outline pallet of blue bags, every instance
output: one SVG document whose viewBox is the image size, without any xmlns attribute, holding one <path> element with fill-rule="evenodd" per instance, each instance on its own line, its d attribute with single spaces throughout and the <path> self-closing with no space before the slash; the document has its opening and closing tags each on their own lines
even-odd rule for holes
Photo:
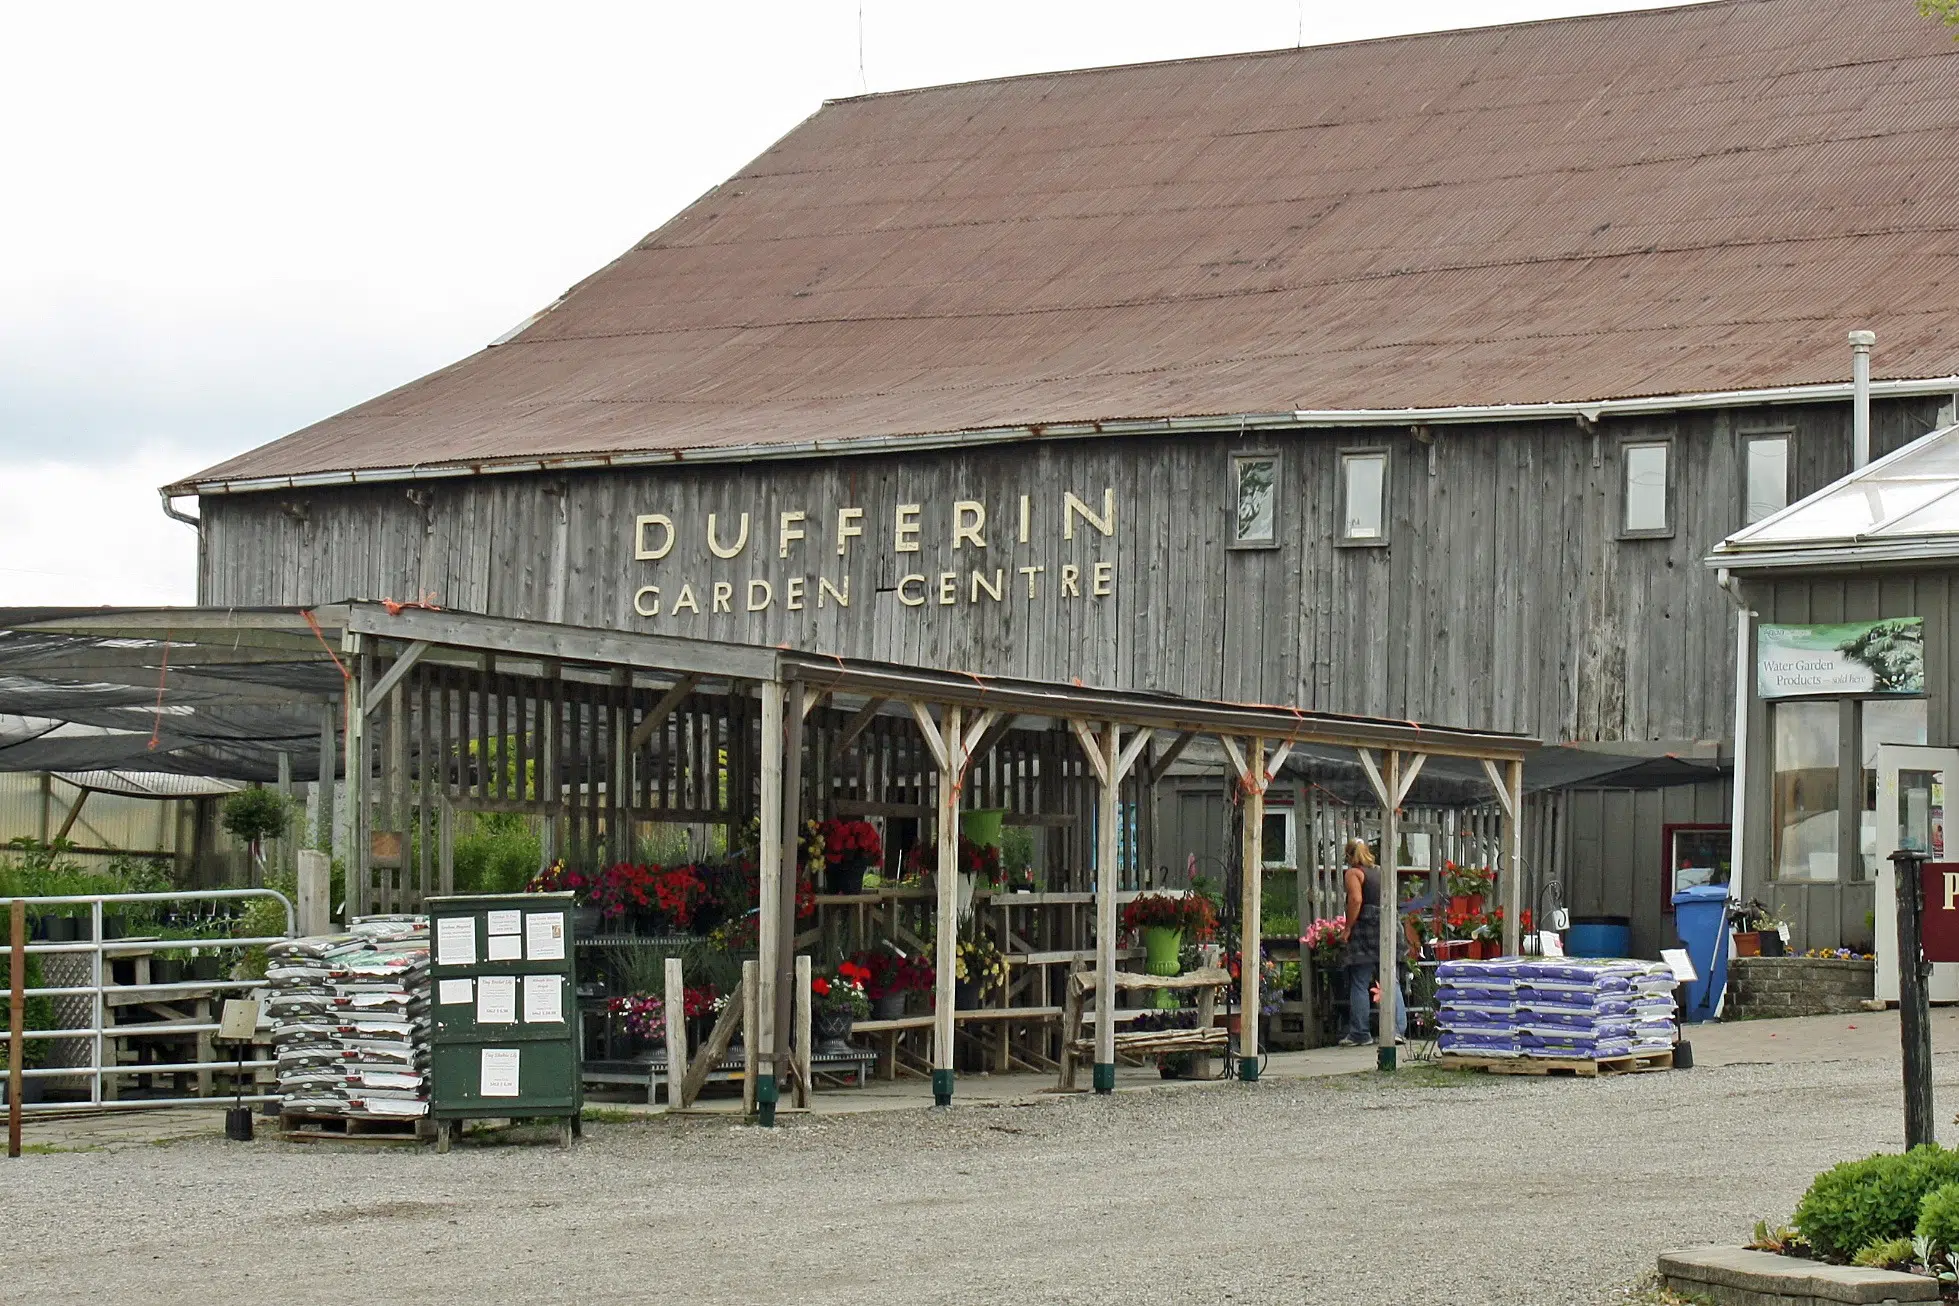
<svg viewBox="0 0 1959 1306">
<path fill-rule="evenodd" d="M 1437 967 L 1438 1062 L 1443 1068 L 1476 1069 L 1503 1074 L 1598 1076 L 1672 1069 L 1678 1032 L 1674 974 L 1666 964 L 1633 960 L 1523 956 L 1479 961 L 1451 960 Z"/>
</svg>

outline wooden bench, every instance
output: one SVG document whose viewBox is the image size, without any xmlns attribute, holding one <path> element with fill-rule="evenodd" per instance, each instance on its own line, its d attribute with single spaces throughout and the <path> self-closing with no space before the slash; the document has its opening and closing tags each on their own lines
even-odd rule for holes
<svg viewBox="0 0 1959 1306">
<path fill-rule="evenodd" d="M 1117 991 L 1150 989 L 1196 990 L 1196 1028 L 1118 1031 L 1114 1035 L 1116 1055 L 1141 1056 L 1185 1053 L 1198 1056 L 1197 1076 L 1208 1077 L 1210 1055 L 1226 1049 L 1229 1031 L 1213 1025 L 1217 993 L 1232 983 L 1228 972 L 1220 968 L 1203 968 L 1178 976 L 1157 976 L 1116 970 L 1112 985 Z M 1096 991 L 1097 977 L 1093 971 L 1079 971 L 1070 976 L 1062 1013 L 1063 1028 L 1058 1090 L 1075 1091 L 1076 1066 L 1083 1062 L 1094 1063 L 1095 1038 L 1082 1036 L 1086 999 Z"/>
</svg>

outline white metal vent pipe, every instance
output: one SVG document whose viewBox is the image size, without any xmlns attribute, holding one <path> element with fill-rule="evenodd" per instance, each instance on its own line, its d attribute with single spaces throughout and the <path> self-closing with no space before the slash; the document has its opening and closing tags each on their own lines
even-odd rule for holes
<svg viewBox="0 0 1959 1306">
<path fill-rule="evenodd" d="M 1871 455 L 1871 409 L 1871 352 L 1876 340 L 1875 334 L 1868 330 L 1853 330 L 1847 335 L 1853 351 L 1853 471 L 1863 468 L 1869 463 Z"/>
</svg>

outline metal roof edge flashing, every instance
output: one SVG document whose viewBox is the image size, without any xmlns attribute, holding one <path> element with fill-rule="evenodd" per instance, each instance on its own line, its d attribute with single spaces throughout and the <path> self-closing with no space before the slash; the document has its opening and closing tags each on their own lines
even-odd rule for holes
<svg viewBox="0 0 1959 1306">
<path fill-rule="evenodd" d="M 1510 421 L 1595 420 L 1612 415 L 1649 415 L 1714 408 L 1847 401 L 1852 397 L 1849 381 L 1817 384 L 1614 399 L 1396 409 L 1338 409 L 1099 420 L 984 427 L 940 432 L 566 455 L 528 454 L 499 459 L 466 460 L 282 475 L 183 480 L 161 488 L 171 496 L 207 496 L 500 474 L 607 470 L 689 463 L 721 463 L 934 451 L 1031 440 L 1076 439 L 1129 435 L 1471 424 Z M 1872 382 L 1873 398 L 1898 398 L 1959 392 L 1959 374 L 1940 377 Z"/>
</svg>

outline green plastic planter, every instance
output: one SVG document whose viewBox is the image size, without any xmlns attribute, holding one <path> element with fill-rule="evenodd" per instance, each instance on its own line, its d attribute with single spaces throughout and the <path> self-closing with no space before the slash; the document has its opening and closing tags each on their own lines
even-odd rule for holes
<svg viewBox="0 0 1959 1306">
<path fill-rule="evenodd" d="M 1005 809 L 974 809 L 961 814 L 961 826 L 963 834 L 977 845 L 997 848 L 1001 845 Z"/>
</svg>

